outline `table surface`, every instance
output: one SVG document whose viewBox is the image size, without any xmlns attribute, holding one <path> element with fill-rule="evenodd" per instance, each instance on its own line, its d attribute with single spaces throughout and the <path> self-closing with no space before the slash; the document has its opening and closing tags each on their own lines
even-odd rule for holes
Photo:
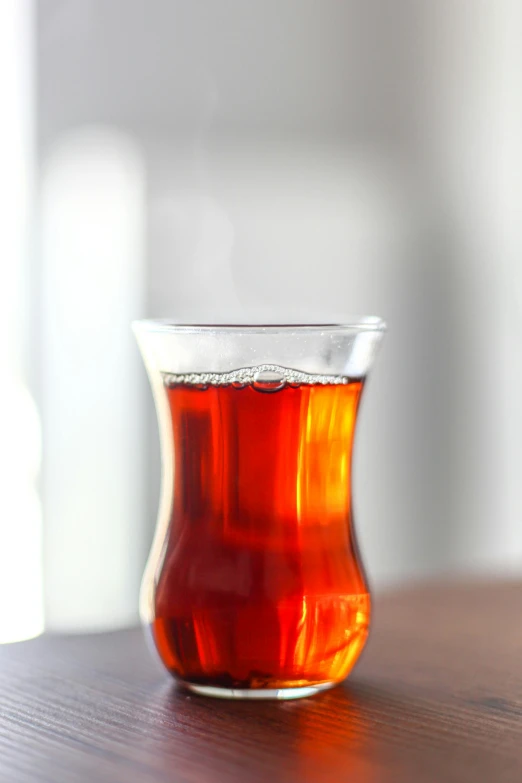
<svg viewBox="0 0 522 783">
<path fill-rule="evenodd" d="M 0 781 L 20 781 L 121 783 L 216 783 L 266 781 L 378 783 L 520 783 L 522 776 L 522 584 L 475 584 L 429 585 L 390 594 L 377 600 L 372 635 L 360 662 L 346 684 L 305 700 L 282 702 L 228 702 L 182 693 L 151 657 L 140 630 L 67 637 L 47 636 L 28 642 L 0 647 Z"/>
</svg>

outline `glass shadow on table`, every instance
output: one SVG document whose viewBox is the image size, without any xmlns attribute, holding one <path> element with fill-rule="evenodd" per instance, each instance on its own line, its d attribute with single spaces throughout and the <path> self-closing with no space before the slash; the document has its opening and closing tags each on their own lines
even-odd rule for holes
<svg viewBox="0 0 522 783">
<path fill-rule="evenodd" d="M 241 778 L 244 782 L 264 779 L 314 781 L 356 781 L 360 783 L 386 783 L 402 779 L 433 780 L 422 773 L 432 770 L 446 780 L 467 779 L 471 768 L 496 774 L 500 743 L 505 727 L 489 724 L 483 738 L 476 738 L 488 707 L 480 702 L 455 699 L 453 705 L 448 704 L 448 695 L 428 689 L 396 686 L 371 679 L 354 678 L 333 689 L 305 700 L 272 702 L 218 700 L 195 696 L 174 685 L 163 687 L 160 698 L 163 708 L 176 722 L 183 721 L 186 741 L 195 753 L 201 753 L 201 739 L 205 741 L 206 763 L 218 775 L 230 763 L 243 770 Z"/>
</svg>

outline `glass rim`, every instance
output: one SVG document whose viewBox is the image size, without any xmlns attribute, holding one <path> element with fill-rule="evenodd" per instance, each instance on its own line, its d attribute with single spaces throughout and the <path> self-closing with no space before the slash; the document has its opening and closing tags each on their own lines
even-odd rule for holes
<svg viewBox="0 0 522 783">
<path fill-rule="evenodd" d="M 377 316 L 364 316 L 351 319 L 341 323 L 317 323 L 255 324 L 197 324 L 177 323 L 171 319 L 166 318 L 152 319 L 140 319 L 132 322 L 132 329 L 154 332 L 210 334 L 215 333 L 238 333 L 257 334 L 284 333 L 295 332 L 299 333 L 332 332 L 384 332 L 387 328 L 385 321 Z"/>
</svg>

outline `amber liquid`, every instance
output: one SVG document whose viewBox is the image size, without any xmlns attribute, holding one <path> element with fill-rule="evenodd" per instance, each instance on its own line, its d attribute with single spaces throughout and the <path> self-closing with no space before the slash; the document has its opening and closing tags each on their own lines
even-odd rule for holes
<svg viewBox="0 0 522 783">
<path fill-rule="evenodd" d="M 165 386 L 169 404 L 174 448 L 173 501 L 165 544 L 155 578 L 153 637 L 163 662 L 171 672 L 187 683 L 225 688 L 277 688 L 306 686 L 343 680 L 358 657 L 366 639 L 370 609 L 370 600 L 352 529 L 350 478 L 351 449 L 358 405 L 363 384 L 360 380 L 336 384 L 286 385 L 278 390 L 253 384 L 198 387 L 184 383 Z"/>
</svg>

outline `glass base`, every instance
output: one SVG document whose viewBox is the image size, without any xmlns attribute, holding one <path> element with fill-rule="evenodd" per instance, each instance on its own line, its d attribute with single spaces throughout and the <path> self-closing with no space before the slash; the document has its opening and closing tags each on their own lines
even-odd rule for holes
<svg viewBox="0 0 522 783">
<path fill-rule="evenodd" d="M 310 696 L 333 687 L 339 683 L 333 682 L 326 682 L 311 686 L 282 688 L 274 689 L 232 689 L 209 686 L 198 685 L 184 682 L 183 686 L 196 694 L 215 698 L 232 699 L 242 699 L 287 700 L 303 698 Z"/>
</svg>

